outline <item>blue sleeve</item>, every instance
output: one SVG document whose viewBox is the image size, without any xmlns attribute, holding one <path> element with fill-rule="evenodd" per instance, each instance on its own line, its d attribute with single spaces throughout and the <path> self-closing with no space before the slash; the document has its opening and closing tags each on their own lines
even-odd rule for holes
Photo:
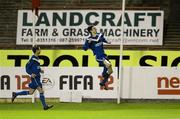
<svg viewBox="0 0 180 119">
<path fill-rule="evenodd" d="M 30 75 L 33 73 L 32 68 L 33 62 L 30 60 L 26 65 L 26 72 Z"/>
<path fill-rule="evenodd" d="M 83 46 L 83 50 L 85 50 L 85 51 L 89 49 L 90 47 L 90 43 L 89 45 L 88 40 L 86 40 L 84 45 Z"/>
<path fill-rule="evenodd" d="M 108 41 L 104 38 L 104 34 L 103 33 L 101 37 L 103 42 L 108 43 Z"/>
</svg>

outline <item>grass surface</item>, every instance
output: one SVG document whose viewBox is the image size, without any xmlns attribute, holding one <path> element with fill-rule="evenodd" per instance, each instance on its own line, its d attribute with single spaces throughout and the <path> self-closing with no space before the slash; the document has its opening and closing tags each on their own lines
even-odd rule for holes
<svg viewBox="0 0 180 119">
<path fill-rule="evenodd" d="M 105 102 L 107 103 L 101 102 L 97 103 L 91 102 L 85 102 L 81 103 L 54 103 L 54 107 L 50 110 L 46 111 L 42 110 L 41 104 L 39 103 L 32 104 L 30 103 L 23 104 L 21 103 L 5 104 L 1 103 L 0 106 L 0 119 L 180 119 L 180 104 L 176 102 L 177 103 L 166 103 L 168 102 L 162 103 L 132 103 L 128 103 L 118 104 L 110 102 Z"/>
</svg>

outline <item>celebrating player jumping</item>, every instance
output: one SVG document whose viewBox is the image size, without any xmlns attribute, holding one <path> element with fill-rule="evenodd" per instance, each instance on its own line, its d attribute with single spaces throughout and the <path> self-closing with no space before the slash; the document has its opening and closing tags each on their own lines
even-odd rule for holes
<svg viewBox="0 0 180 119">
<path fill-rule="evenodd" d="M 107 86 L 105 84 L 108 80 L 109 77 L 112 73 L 113 72 L 111 63 L 110 62 L 107 57 L 107 56 L 104 51 L 103 44 L 103 43 L 107 43 L 110 44 L 110 42 L 109 42 L 105 39 L 103 34 L 101 33 L 97 33 L 97 30 L 95 26 L 89 26 L 87 29 L 88 31 L 91 35 L 87 38 L 83 47 L 84 50 L 90 49 L 92 50 L 94 55 L 95 55 L 97 61 L 100 65 L 104 67 L 102 74 L 102 75 L 104 79 L 98 84 L 103 87 L 104 87 L 105 90 L 108 90 Z"/>
</svg>

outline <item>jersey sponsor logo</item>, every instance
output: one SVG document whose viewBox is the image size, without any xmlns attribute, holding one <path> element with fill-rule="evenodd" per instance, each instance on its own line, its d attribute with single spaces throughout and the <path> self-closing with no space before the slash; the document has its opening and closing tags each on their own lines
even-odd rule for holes
<svg viewBox="0 0 180 119">
<path fill-rule="evenodd" d="M 99 47 L 99 46 L 103 45 L 103 42 L 100 42 L 96 44 L 95 43 L 95 47 Z"/>
</svg>

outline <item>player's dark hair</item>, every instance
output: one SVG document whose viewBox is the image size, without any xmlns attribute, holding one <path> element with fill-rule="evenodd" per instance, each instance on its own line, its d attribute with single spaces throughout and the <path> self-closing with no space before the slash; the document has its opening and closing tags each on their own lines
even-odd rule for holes
<svg viewBox="0 0 180 119">
<path fill-rule="evenodd" d="M 87 29 L 90 34 L 92 32 L 89 32 L 93 29 L 91 28 L 95 26 L 93 25 L 90 26 L 89 25 Z"/>
<path fill-rule="evenodd" d="M 35 52 L 40 49 L 40 46 L 34 45 L 32 48 L 33 53 L 37 53 Z"/>
</svg>

